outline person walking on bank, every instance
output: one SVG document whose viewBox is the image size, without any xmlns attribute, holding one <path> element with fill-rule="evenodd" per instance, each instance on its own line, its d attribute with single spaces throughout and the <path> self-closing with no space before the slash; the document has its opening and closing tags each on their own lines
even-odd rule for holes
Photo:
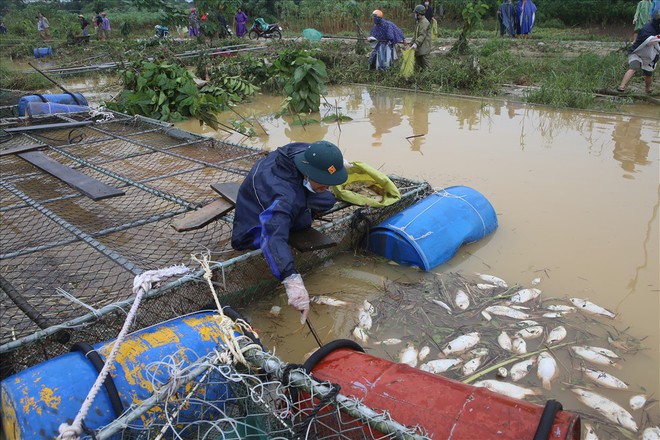
<svg viewBox="0 0 660 440">
<path fill-rule="evenodd" d="M 411 48 L 415 50 L 415 64 L 416 68 L 423 70 L 430 67 L 429 55 L 432 49 L 431 40 L 431 26 L 425 15 L 425 7 L 422 5 L 418 5 L 414 7 L 415 18 L 417 23 L 414 38 L 411 43 Z"/>
<path fill-rule="evenodd" d="M 236 36 L 243 37 L 248 31 L 247 27 L 248 17 L 242 9 L 239 7 L 235 15 L 235 26 Z"/>
<path fill-rule="evenodd" d="M 79 21 L 81 26 L 82 34 L 84 36 L 89 36 L 88 28 L 89 22 L 85 19 L 84 15 L 81 14 L 77 17 L 79 17 Z"/>
<path fill-rule="evenodd" d="M 640 0 L 637 6 L 633 21 L 634 28 L 633 37 L 633 43 L 637 38 L 638 33 L 642 27 L 650 21 L 651 14 L 652 4 L 651 0 Z"/>
<path fill-rule="evenodd" d="M 40 34 L 42 35 L 42 39 L 45 41 L 50 41 L 51 39 L 51 35 L 49 29 L 50 25 L 48 19 L 42 14 L 44 13 L 39 12 L 38 19 L 41 25 L 40 27 L 41 29 Z"/>
<path fill-rule="evenodd" d="M 102 17 L 100 13 L 99 12 L 95 12 L 95 14 L 93 18 L 93 24 L 95 29 L 95 33 L 96 37 L 100 39 L 100 34 L 102 21 Z"/>
<path fill-rule="evenodd" d="M 273 275 L 285 285 L 289 305 L 302 312 L 301 323 L 305 322 L 309 308 L 309 296 L 301 276 L 295 269 L 293 255 L 288 244 L 290 232 L 310 228 L 314 217 L 334 207 L 335 198 L 328 187 L 341 184 L 347 180 L 348 174 L 341 151 L 333 143 L 323 140 L 311 144 L 300 142 L 291 143 L 277 149 L 256 163 L 240 186 L 236 202 L 231 244 L 235 250 L 260 249 Z"/>
<path fill-rule="evenodd" d="M 620 85 L 616 90 L 620 92 L 625 92 L 628 83 L 637 71 L 641 70 L 645 81 L 645 89 L 646 93 L 651 94 L 653 90 L 653 73 L 660 58 L 660 9 L 655 14 L 650 22 L 649 22 L 641 28 L 637 37 L 630 49 L 628 60 L 629 66 L 629 70 L 625 74 Z"/>
<path fill-rule="evenodd" d="M 100 32 L 101 40 L 104 41 L 110 37 L 110 33 L 111 29 L 110 22 L 106 15 L 106 11 L 101 13 L 102 19 L 100 26 Z"/>
</svg>

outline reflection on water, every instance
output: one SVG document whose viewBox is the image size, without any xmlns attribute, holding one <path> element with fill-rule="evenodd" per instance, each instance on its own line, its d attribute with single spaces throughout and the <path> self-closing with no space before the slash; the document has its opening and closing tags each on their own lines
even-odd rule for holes
<svg viewBox="0 0 660 440">
<path fill-rule="evenodd" d="M 631 381 L 631 389 L 660 395 L 660 326 L 660 243 L 658 215 L 660 171 L 660 111 L 654 106 L 636 106 L 634 115 L 552 109 L 513 102 L 439 96 L 357 86 L 332 89 L 327 101 L 339 108 L 322 108 L 324 114 L 339 112 L 354 119 L 347 123 L 294 126 L 291 118 L 272 118 L 282 98 L 262 96 L 257 101 L 239 106 L 235 110 L 247 118 L 258 118 L 269 135 L 246 139 L 236 135 L 228 139 L 271 150 L 292 141 L 315 141 L 323 137 L 338 144 L 348 159 L 366 162 L 388 173 L 427 180 L 436 187 L 467 185 L 479 191 L 491 201 L 498 215 L 499 228 L 489 239 L 463 247 L 452 260 L 434 270 L 490 273 L 514 283 L 528 286 L 532 278 L 541 277 L 543 292 L 556 297 L 581 296 L 617 312 L 616 324 L 629 327 L 632 335 L 646 338 L 644 342 L 649 349 L 625 363 L 625 377 Z M 309 289 L 316 294 L 342 290 L 354 295 L 370 295 L 363 286 L 318 271 L 305 276 Z M 313 340 L 294 322 L 283 326 L 284 316 L 277 321 L 287 347 L 313 348 Z M 333 320 L 347 321 L 345 317 L 311 315 L 320 321 L 324 338 L 351 338 L 344 325 L 332 325 Z M 380 273 L 390 265 L 376 259 L 361 271 Z M 272 325 L 264 304 L 264 314 L 250 316 L 261 328 Z M 604 392 L 626 407 L 628 395 Z M 337 263 L 340 270 L 355 263 L 351 255 Z M 197 121 L 177 124 L 192 131 L 200 131 Z M 300 362 L 301 348 L 293 351 L 286 360 Z M 203 127 L 202 133 L 221 138 L 226 136 Z M 580 408 L 569 395 L 564 407 Z M 418 274 L 413 269 L 397 268 L 398 273 Z M 225 114 L 225 120 L 236 119 L 236 114 Z"/>
</svg>

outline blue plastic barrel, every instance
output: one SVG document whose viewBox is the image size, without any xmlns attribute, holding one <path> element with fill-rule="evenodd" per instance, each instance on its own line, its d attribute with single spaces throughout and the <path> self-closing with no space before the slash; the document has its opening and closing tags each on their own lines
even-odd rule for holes
<svg viewBox="0 0 660 440">
<path fill-rule="evenodd" d="M 27 102 L 26 112 L 27 116 L 32 116 L 48 114 L 69 113 L 89 112 L 91 107 L 85 106 L 52 103 L 36 102 Z"/>
<path fill-rule="evenodd" d="M 477 241 L 488 235 L 496 229 L 498 225 L 496 214 L 490 202 L 481 194 L 473 189 L 463 186 L 454 186 L 434 193 L 371 229 L 367 245 L 368 250 L 404 265 L 415 266 L 427 271 L 447 261 L 453 257 L 461 245 Z"/>
<path fill-rule="evenodd" d="M 78 93 L 70 94 L 65 93 L 61 94 L 51 94 L 27 95 L 20 98 L 17 106 L 18 108 L 19 116 L 25 116 L 28 102 L 47 102 L 70 105 L 79 105 L 86 106 L 89 104 L 82 94 Z"/>
<path fill-rule="evenodd" d="M 50 47 L 40 47 L 42 48 L 37 48 L 33 49 L 33 53 L 35 58 L 38 59 L 43 57 L 50 56 L 53 54 L 52 48 Z"/>
<path fill-rule="evenodd" d="M 4 380 L 0 384 L 2 404 L 2 419 L 4 431 L 13 439 L 56 438 L 61 423 L 71 423 L 74 419 L 98 375 L 97 371 L 82 352 L 72 352 L 32 367 Z M 184 368 L 208 353 L 221 342 L 218 321 L 214 312 L 203 312 L 170 321 L 129 335 L 120 347 L 111 374 L 124 408 L 147 399 L 153 392 L 153 382 L 163 386 L 169 379 L 167 368 L 161 366 L 156 370 L 150 364 L 165 359 L 169 356 L 179 362 L 178 368 Z M 96 429 L 106 425 L 116 418 L 108 392 L 104 386 L 96 397 L 93 405 L 84 421 L 87 428 Z M 225 410 L 222 406 L 233 394 L 221 377 L 215 377 L 202 391 L 206 401 L 212 401 L 221 410 Z M 183 422 L 192 422 L 200 419 L 200 405 L 196 403 L 202 396 L 195 396 L 188 405 L 182 407 L 178 418 Z M 157 417 L 163 417 L 162 411 L 151 411 L 134 422 L 138 428 L 155 422 L 164 423 Z M 93 346 L 104 361 L 112 349 L 114 340 L 97 344 Z M 204 414 L 204 417 L 220 417 L 218 412 L 214 414 Z"/>
</svg>

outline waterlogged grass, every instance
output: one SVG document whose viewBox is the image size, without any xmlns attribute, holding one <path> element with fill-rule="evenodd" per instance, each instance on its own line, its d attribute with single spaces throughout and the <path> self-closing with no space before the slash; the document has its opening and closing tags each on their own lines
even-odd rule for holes
<svg viewBox="0 0 660 440">
<path fill-rule="evenodd" d="M 525 90 L 525 99 L 530 102 L 560 107 L 603 109 L 610 109 L 614 105 L 608 100 L 598 99 L 597 94 L 601 91 L 614 89 L 626 69 L 626 56 L 623 52 L 615 50 L 605 55 L 587 52 L 567 54 L 558 46 L 549 43 L 539 46 L 536 42 L 497 38 L 485 40 L 478 48 L 473 42 L 471 52 L 465 55 L 439 54 L 432 57 L 431 68 L 423 72 L 418 72 L 408 80 L 400 77 L 397 65 L 385 72 L 367 70 L 366 55 L 358 56 L 343 48 L 325 45 L 321 58 L 328 65 L 330 81 L 338 84 L 355 82 L 436 92 L 464 94 L 479 96 L 495 96 L 501 93 L 503 86 L 516 85 Z"/>
<path fill-rule="evenodd" d="M 2 84 L 2 88 L 12 90 L 31 91 L 42 90 L 51 86 L 52 84 L 45 78 L 37 72 L 31 73 L 26 73 L 7 68 L 4 63 L 0 63 L 0 84 Z"/>
</svg>

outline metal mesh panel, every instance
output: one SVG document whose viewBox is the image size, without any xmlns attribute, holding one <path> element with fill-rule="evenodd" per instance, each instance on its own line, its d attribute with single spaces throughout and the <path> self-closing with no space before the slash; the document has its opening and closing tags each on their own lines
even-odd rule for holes
<svg viewBox="0 0 660 440">
<path fill-rule="evenodd" d="M 218 198 L 209 184 L 220 182 L 240 182 L 258 159 L 267 154 L 262 151 L 197 136 L 145 118 L 107 113 L 96 115 L 81 114 L 25 119 L 17 118 L 2 120 L 3 126 L 16 128 L 57 124 L 37 131 L 13 132 L 8 141 L 0 144 L 0 151 L 8 146 L 46 144 L 45 154 L 58 162 L 123 191 L 124 195 L 94 201 L 15 155 L 0 156 L 0 220 L 2 224 L 0 231 L 0 298 L 2 302 L 0 344 L 2 377 L 63 353 L 74 342 L 95 343 L 115 337 L 130 305 L 132 279 L 142 271 L 189 263 L 191 254 L 209 251 L 214 262 L 215 282 L 224 303 L 243 306 L 277 284 L 262 257 L 256 252 L 246 253 L 233 250 L 230 245 L 232 212 L 200 229 L 179 233 L 171 226 L 178 216 Z M 339 249 L 356 245 L 368 230 L 368 226 L 387 218 L 431 191 L 425 183 L 393 178 L 405 198 L 389 208 L 372 210 L 339 204 L 315 226 L 340 243 Z M 198 309 L 211 301 L 207 289 L 197 287 L 195 276 L 171 281 L 150 292 L 140 308 L 134 328 L 139 329 Z M 336 248 L 302 254 L 294 252 L 297 268 L 302 271 L 312 268 L 334 253 Z M 76 127 L 61 124 L 89 124 Z"/>
</svg>

